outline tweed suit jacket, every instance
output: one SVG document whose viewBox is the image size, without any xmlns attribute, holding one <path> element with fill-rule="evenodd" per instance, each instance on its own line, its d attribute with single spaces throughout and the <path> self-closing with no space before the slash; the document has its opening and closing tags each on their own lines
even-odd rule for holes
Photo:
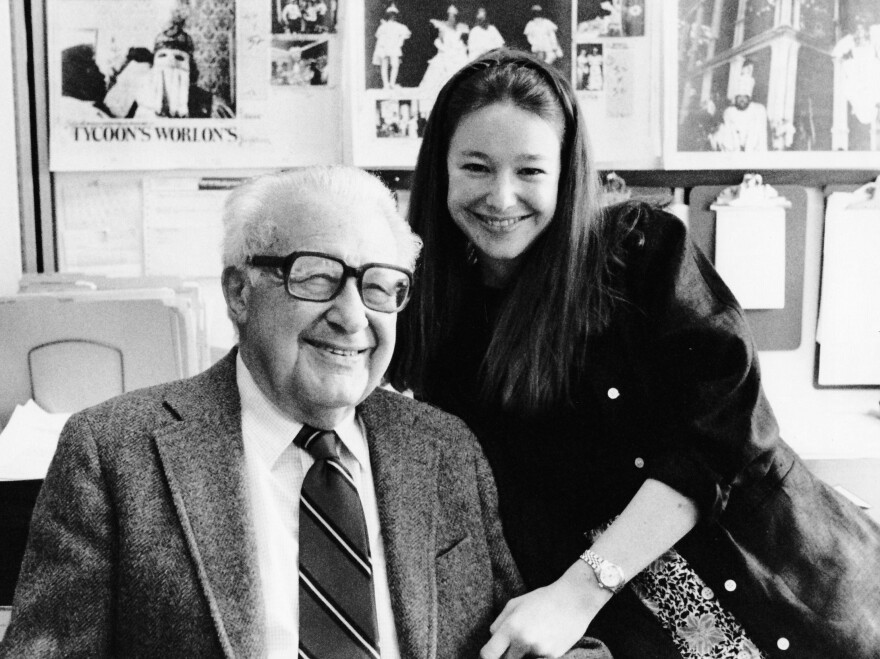
<svg viewBox="0 0 880 659">
<path fill-rule="evenodd" d="M 0 657 L 118 656 L 123 657 L 252 657 L 264 655 L 264 619 L 246 485 L 234 352 L 195 378 L 126 394 L 73 416 L 67 425 L 35 507 L 29 540 L 16 592 L 11 622 L 0 650 Z M 394 613 L 403 657 L 475 657 L 488 638 L 488 627 L 507 600 L 523 588 L 498 522 L 495 487 L 488 466 L 470 431 L 456 418 L 392 392 L 377 389 L 358 408 L 367 430 Z M 571 657 L 607 657 L 602 646 L 585 642 L 589 648 Z"/>
</svg>

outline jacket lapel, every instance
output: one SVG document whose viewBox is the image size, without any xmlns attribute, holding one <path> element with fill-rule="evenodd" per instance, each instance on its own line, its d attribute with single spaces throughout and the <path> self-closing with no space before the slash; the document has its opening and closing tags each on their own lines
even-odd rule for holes
<svg viewBox="0 0 880 659">
<path fill-rule="evenodd" d="M 396 394 L 378 390 L 360 405 L 359 412 L 367 430 L 370 458 L 373 472 L 391 596 L 401 656 L 427 659 L 436 656 L 437 622 L 436 618 L 435 543 L 437 494 L 436 451 L 434 443 L 422 433 L 414 431 L 414 414 L 411 406 L 400 404 L 405 401 Z"/>
<path fill-rule="evenodd" d="M 193 380 L 191 388 L 170 398 L 165 402 L 180 420 L 155 432 L 155 440 L 179 519 L 222 646 L 227 656 L 253 656 L 260 653 L 263 643 L 263 606 L 260 594 L 254 534 L 249 510 L 241 429 L 240 404 L 235 378 L 234 351 L 219 363 Z"/>
</svg>

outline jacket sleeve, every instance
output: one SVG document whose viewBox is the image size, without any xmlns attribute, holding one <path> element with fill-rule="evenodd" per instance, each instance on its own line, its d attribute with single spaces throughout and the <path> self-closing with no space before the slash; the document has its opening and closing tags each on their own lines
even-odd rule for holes
<svg viewBox="0 0 880 659">
<path fill-rule="evenodd" d="M 762 389 L 757 351 L 743 311 L 706 257 L 693 245 L 681 221 L 665 213 L 654 211 L 643 217 L 639 255 L 628 278 L 639 307 L 645 312 L 643 330 L 633 344 L 640 355 L 652 407 L 656 412 L 656 437 L 648 438 L 658 449 L 646 473 L 695 500 L 704 519 L 715 517 L 724 509 L 732 485 L 745 475 L 747 467 L 778 442 L 778 427 Z"/>
<path fill-rule="evenodd" d="M 114 517 L 97 450 L 87 418 L 76 414 L 65 426 L 55 455 L 35 505 L 25 554 L 15 594 L 11 621 L 0 649 L 0 657 L 109 656 L 111 652 L 113 596 Z"/>
</svg>

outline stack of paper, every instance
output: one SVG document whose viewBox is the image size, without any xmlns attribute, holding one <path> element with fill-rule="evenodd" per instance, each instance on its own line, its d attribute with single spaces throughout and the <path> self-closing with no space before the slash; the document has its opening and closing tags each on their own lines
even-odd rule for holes
<svg viewBox="0 0 880 659">
<path fill-rule="evenodd" d="M 70 415 L 61 413 L 51 414 L 39 407 L 32 399 L 23 405 L 16 405 L 9 422 L 0 435 L 0 480 L 36 480 L 44 478 L 56 449 L 61 431 Z"/>
</svg>

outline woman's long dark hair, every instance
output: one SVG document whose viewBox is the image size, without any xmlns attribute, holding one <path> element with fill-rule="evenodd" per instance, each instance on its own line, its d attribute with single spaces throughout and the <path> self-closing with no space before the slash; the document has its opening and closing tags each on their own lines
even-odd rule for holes
<svg viewBox="0 0 880 659">
<path fill-rule="evenodd" d="M 462 321 L 469 268 L 467 239 L 451 218 L 447 206 L 448 175 L 447 154 L 452 136 L 464 116 L 495 103 L 510 103 L 563 128 L 560 178 L 555 215 L 545 232 L 532 245 L 504 300 L 482 368 L 482 388 L 487 397 L 526 414 L 570 400 L 574 378 L 584 365 L 585 337 L 608 324 L 612 297 L 607 288 L 607 246 L 599 228 L 598 177 L 593 165 L 584 120 L 569 83 L 557 71 L 528 53 L 498 48 L 464 67 L 442 88 L 428 120 L 413 179 L 408 219 L 425 244 L 414 298 L 399 318 L 397 347 L 388 376 L 399 389 L 411 388 L 418 397 L 432 398 L 432 366 L 443 361 L 454 327 Z"/>
</svg>

